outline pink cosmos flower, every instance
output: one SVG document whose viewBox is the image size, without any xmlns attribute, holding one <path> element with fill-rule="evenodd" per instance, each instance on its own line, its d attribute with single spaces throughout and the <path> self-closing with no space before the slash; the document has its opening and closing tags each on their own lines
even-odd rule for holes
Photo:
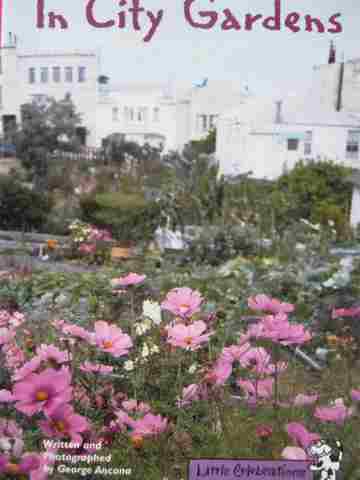
<svg viewBox="0 0 360 480">
<path fill-rule="evenodd" d="M 14 376 L 13 375 L 13 380 L 17 381 L 25 379 L 35 372 L 40 368 L 41 364 L 41 358 L 39 357 L 33 357 L 33 358 L 24 364 L 20 369 L 16 370 Z"/>
<path fill-rule="evenodd" d="M 148 412 L 143 418 L 136 420 L 133 424 L 134 428 L 131 434 L 132 437 L 136 436 L 145 437 L 156 436 L 160 434 L 166 430 L 168 422 L 167 418 L 162 418 L 161 415 L 154 415 Z"/>
<path fill-rule="evenodd" d="M 127 355 L 129 350 L 133 345 L 131 338 L 128 335 L 123 333 L 122 330 L 115 325 L 111 325 L 104 321 L 99 321 L 95 323 L 95 344 L 103 351 L 112 355 L 117 358 L 124 355 Z"/>
<path fill-rule="evenodd" d="M 63 368 L 62 370 L 47 369 L 39 374 L 32 374 L 24 380 L 15 384 L 13 390 L 13 396 L 16 403 L 15 408 L 29 417 L 39 412 L 43 412 L 49 416 L 58 406 L 71 400 L 72 390 L 70 384 L 71 380 L 71 376 L 68 369 Z"/>
<path fill-rule="evenodd" d="M 200 348 L 201 344 L 208 341 L 210 336 L 215 332 L 209 332 L 205 334 L 204 333 L 208 326 L 202 321 L 197 321 L 187 326 L 182 324 L 177 324 L 172 327 L 167 327 L 168 338 L 167 342 L 176 347 L 180 347 L 189 350 L 194 351 Z"/>
<path fill-rule="evenodd" d="M 203 301 L 203 299 L 198 291 L 195 291 L 187 287 L 177 288 L 171 290 L 167 295 L 165 301 L 162 302 L 161 307 L 164 310 L 170 311 L 173 314 L 182 318 L 188 318 L 200 311 L 200 307 Z"/>
<path fill-rule="evenodd" d="M 147 275 L 140 275 L 130 272 L 127 276 L 123 277 L 116 278 L 111 280 L 111 284 L 114 288 L 119 286 L 124 287 L 137 285 L 141 283 L 145 280 L 146 276 Z"/>
<path fill-rule="evenodd" d="M 239 359 L 240 365 L 245 368 L 249 368 L 255 372 L 259 374 L 270 374 L 274 373 L 275 369 L 275 365 L 271 364 L 271 357 L 264 348 L 261 347 L 257 348 L 251 348 L 245 352 Z M 277 370 L 280 374 L 280 370 L 284 370 L 287 366 L 283 364 L 279 365 Z"/>
<path fill-rule="evenodd" d="M 360 316 L 360 307 L 353 307 L 351 308 L 347 308 L 333 309 L 332 312 L 332 319 L 336 319 L 342 317 L 349 317 L 351 318 Z"/>
<path fill-rule="evenodd" d="M 0 346 L 6 344 L 7 344 L 13 340 L 16 334 L 14 330 L 6 328 L 0 328 Z"/>
<path fill-rule="evenodd" d="M 73 407 L 68 404 L 62 404 L 55 409 L 47 419 L 39 422 L 39 425 L 44 435 L 51 438 L 71 438 L 72 441 L 76 443 L 82 443 L 82 438 L 80 433 L 89 430 L 90 425 L 86 418 L 75 413 Z"/>
<path fill-rule="evenodd" d="M 105 229 L 99 229 L 95 227 L 92 226 L 88 238 L 89 241 L 111 241 L 113 240 L 111 235 L 109 231 Z"/>
<path fill-rule="evenodd" d="M 9 343 L 11 344 L 4 345 L 2 349 L 2 350 L 6 357 L 5 359 L 6 365 L 9 369 L 12 369 L 20 367 L 25 361 L 25 357 L 24 352 L 15 344 L 17 343 Z"/>
<path fill-rule="evenodd" d="M 351 397 L 354 402 L 360 402 L 360 390 L 356 390 L 354 389 L 352 390 L 351 391 Z"/>
<path fill-rule="evenodd" d="M 68 352 L 64 351 L 60 351 L 56 346 L 52 345 L 48 345 L 42 344 L 36 350 L 37 357 L 38 357 L 43 361 L 47 361 L 54 362 L 59 365 L 63 363 L 69 362 L 70 358 Z"/>
<path fill-rule="evenodd" d="M 19 463 L 15 463 L 12 458 L 6 455 L 0 455 L 0 473 L 2 473 L 17 477 L 24 475 L 26 479 L 29 474 L 31 479 L 31 473 L 39 468 L 40 464 L 40 460 L 38 454 L 25 453 L 22 457 Z"/>
<path fill-rule="evenodd" d="M 304 406 L 311 405 L 317 401 L 319 397 L 319 395 L 311 395 L 299 394 L 295 397 L 294 401 L 294 405 L 297 406 Z"/>
<path fill-rule="evenodd" d="M 62 330 L 64 334 L 68 334 L 75 337 L 82 339 L 90 343 L 92 343 L 93 339 L 94 339 L 94 335 L 78 325 L 65 324 L 63 325 L 62 326 Z"/>
<path fill-rule="evenodd" d="M 38 457 L 40 462 L 40 466 L 37 470 L 33 470 L 30 475 L 30 480 L 48 480 L 48 475 L 49 467 L 55 464 L 55 457 L 57 450 L 53 448 L 41 453 Z"/>
<path fill-rule="evenodd" d="M 220 357 L 218 361 L 215 364 L 215 365 L 205 377 L 205 380 L 216 385 L 224 385 L 225 383 L 231 375 L 232 371 L 232 364 L 229 362 L 224 360 Z"/>
<path fill-rule="evenodd" d="M 312 339 L 310 332 L 306 331 L 303 325 L 297 324 L 290 324 L 285 314 L 280 313 L 274 316 L 270 315 L 265 317 L 257 324 L 250 327 L 248 332 L 254 337 L 268 339 L 283 345 L 300 345 Z"/>
<path fill-rule="evenodd" d="M 114 367 L 108 365 L 91 363 L 92 362 L 86 361 L 80 366 L 80 370 L 89 373 L 94 373 L 107 374 L 113 372 Z"/>
<path fill-rule="evenodd" d="M 251 347 L 250 343 L 246 342 L 245 343 L 236 345 L 232 345 L 223 349 L 221 355 L 220 354 L 220 359 L 227 362 L 232 363 L 236 361 L 240 362 L 240 360 L 246 353 L 250 351 L 252 347 Z"/>
<path fill-rule="evenodd" d="M 288 424 L 285 427 L 288 434 L 294 442 L 297 445 L 305 449 L 307 449 L 309 445 L 316 441 L 320 439 L 320 437 L 318 434 L 309 432 L 302 423 L 292 422 Z"/>
<path fill-rule="evenodd" d="M 12 394 L 10 391 L 6 390 L 2 389 L 4 390 L 0 390 L 0 403 L 9 403 L 13 401 L 14 401 L 14 399 Z"/>
<path fill-rule="evenodd" d="M 350 417 L 353 413 L 353 409 L 346 407 L 342 399 L 336 399 L 333 406 L 327 407 L 317 407 L 313 415 L 322 422 L 333 422 L 337 424 L 342 425 L 348 417 Z"/>
<path fill-rule="evenodd" d="M 96 244 L 94 243 L 89 244 L 83 243 L 79 246 L 78 251 L 85 254 L 92 254 L 96 252 Z"/>
<path fill-rule="evenodd" d="M 259 381 L 243 380 L 239 379 L 236 383 L 245 391 L 247 398 L 252 397 L 257 399 L 259 398 L 268 399 L 272 397 L 273 392 L 274 378 L 266 378 L 268 379 L 258 380 Z"/>
<path fill-rule="evenodd" d="M 22 439 L 23 434 L 23 430 L 17 424 L 14 420 L 2 419 L 0 419 L 0 437 L 16 438 L 21 439 Z"/>
<path fill-rule="evenodd" d="M 139 401 L 132 399 L 134 400 L 127 400 L 122 402 L 122 408 L 123 408 L 128 412 L 134 412 L 146 414 L 151 410 L 150 405 L 147 404 L 143 402 L 137 402 Z"/>
<path fill-rule="evenodd" d="M 263 311 L 272 313 L 276 314 L 281 313 L 289 313 L 294 311 L 294 305 L 287 303 L 283 303 L 276 299 L 263 294 L 260 294 L 255 296 L 248 299 L 248 305 L 252 310 L 259 311 Z"/>
<path fill-rule="evenodd" d="M 177 407 L 180 408 L 191 404 L 192 402 L 200 400 L 200 386 L 196 384 L 191 384 L 188 386 L 183 388 L 182 392 L 182 396 L 181 398 L 177 400 Z"/>
<path fill-rule="evenodd" d="M 25 321 L 25 316 L 22 314 L 18 312 L 13 312 L 11 313 L 6 310 L 0 310 L 0 327 L 7 327 L 16 328 L 20 325 Z"/>
<path fill-rule="evenodd" d="M 302 448 L 298 447 L 288 446 L 282 451 L 281 456 L 283 458 L 287 460 L 299 460 L 304 461 L 302 460 L 307 460 L 307 454 Z"/>
</svg>

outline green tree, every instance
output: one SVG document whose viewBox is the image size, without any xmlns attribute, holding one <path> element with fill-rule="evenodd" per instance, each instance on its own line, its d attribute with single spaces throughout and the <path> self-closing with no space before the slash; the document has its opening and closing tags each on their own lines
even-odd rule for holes
<svg viewBox="0 0 360 480">
<path fill-rule="evenodd" d="M 43 179 L 46 177 L 52 157 L 56 151 L 61 151 L 74 152 L 79 150 L 80 146 L 80 142 L 77 133 L 77 129 L 81 124 L 81 117 L 77 112 L 69 94 L 63 99 L 57 102 L 54 98 L 46 97 L 42 102 L 36 101 L 22 105 L 21 110 L 22 119 L 20 128 L 15 134 L 14 142 L 16 146 L 18 156 L 21 160 L 25 168 L 31 170 L 34 176 Z"/>
<path fill-rule="evenodd" d="M 21 183 L 9 176 L 0 176 L 0 228 L 9 230 L 14 229 L 19 229 L 27 231 L 32 230 L 40 231 L 47 220 L 50 211 L 53 205 L 51 198 L 48 196 L 25 187 Z"/>
</svg>

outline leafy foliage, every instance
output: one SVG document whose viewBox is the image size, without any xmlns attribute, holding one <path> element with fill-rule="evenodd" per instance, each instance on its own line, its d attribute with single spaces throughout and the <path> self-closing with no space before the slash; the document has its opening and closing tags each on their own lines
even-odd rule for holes
<svg viewBox="0 0 360 480">
<path fill-rule="evenodd" d="M 10 177 L 2 176 L 0 179 L 0 228 L 7 229 L 34 230 L 40 230 L 46 221 L 48 214 L 52 207 L 52 201 L 50 197 L 41 193 L 33 191 L 23 185 Z"/>
<path fill-rule="evenodd" d="M 62 100 L 58 101 L 47 96 L 42 102 L 36 101 L 22 105 L 22 120 L 21 129 L 16 132 L 14 140 L 18 155 L 25 167 L 32 170 L 34 175 L 41 178 L 45 178 L 50 168 L 49 164 L 50 158 L 57 150 L 66 151 L 77 151 L 80 146 L 79 140 L 77 136 L 77 129 L 81 124 L 81 117 L 76 111 L 75 107 L 69 94 Z"/>
</svg>

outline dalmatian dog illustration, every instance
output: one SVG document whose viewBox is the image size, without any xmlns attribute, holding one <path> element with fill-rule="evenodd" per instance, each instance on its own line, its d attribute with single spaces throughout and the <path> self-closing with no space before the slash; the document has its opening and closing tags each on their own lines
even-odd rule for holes
<svg viewBox="0 0 360 480">
<path fill-rule="evenodd" d="M 308 453 L 314 460 L 310 467 L 310 471 L 320 472 L 320 480 L 336 480 L 336 472 L 339 471 L 341 462 L 343 455 L 343 448 L 341 442 L 336 441 L 336 445 L 337 449 L 333 448 L 324 441 L 320 440 L 311 445 L 308 449 Z"/>
</svg>

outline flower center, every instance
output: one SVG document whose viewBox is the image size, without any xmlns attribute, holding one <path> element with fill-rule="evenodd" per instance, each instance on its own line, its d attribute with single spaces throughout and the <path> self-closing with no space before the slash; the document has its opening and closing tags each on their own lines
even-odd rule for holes
<svg viewBox="0 0 360 480">
<path fill-rule="evenodd" d="M 6 469 L 9 474 L 16 475 L 19 473 L 20 473 L 20 469 L 19 465 L 12 463 L 8 463 L 6 467 Z"/>
<path fill-rule="evenodd" d="M 134 435 L 131 439 L 132 444 L 134 447 L 134 448 L 138 449 L 142 447 L 144 440 L 142 436 L 140 435 Z"/>
<path fill-rule="evenodd" d="M 194 339 L 190 336 L 189 336 L 185 338 L 184 341 L 187 345 L 191 345 L 193 340 Z"/>
<path fill-rule="evenodd" d="M 190 305 L 188 304 L 181 304 L 179 308 L 180 308 L 181 311 L 185 311 L 189 309 L 190 307 Z"/>
<path fill-rule="evenodd" d="M 113 342 L 108 340 L 109 341 L 105 341 L 103 342 L 103 346 L 105 349 L 109 349 L 112 348 L 113 344 Z"/>
<path fill-rule="evenodd" d="M 53 424 L 56 430 L 58 430 L 60 432 L 64 432 L 66 429 L 66 425 L 64 421 L 59 420 L 59 421 L 54 422 L 54 424 Z"/>
<path fill-rule="evenodd" d="M 40 401 L 44 401 L 48 399 L 49 397 L 48 393 L 45 391 L 38 391 L 36 394 L 36 400 Z"/>
</svg>

